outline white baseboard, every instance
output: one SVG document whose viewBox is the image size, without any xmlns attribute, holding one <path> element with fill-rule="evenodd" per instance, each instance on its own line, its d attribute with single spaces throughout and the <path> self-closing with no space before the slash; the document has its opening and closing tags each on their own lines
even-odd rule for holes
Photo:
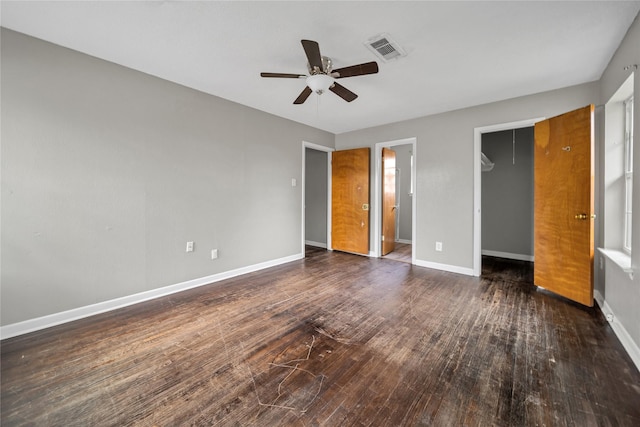
<svg viewBox="0 0 640 427">
<path fill-rule="evenodd" d="M 605 316 L 609 315 L 613 315 L 613 320 L 609 322 L 614 332 L 637 368 L 640 372 L 640 348 L 634 341 L 624 326 L 624 325 L 619 322 L 615 313 L 607 303 L 599 291 L 595 290 L 594 293 L 594 298 Z"/>
<path fill-rule="evenodd" d="M 534 256 L 532 255 L 518 254 L 505 252 L 486 250 L 482 250 L 481 253 L 483 255 L 496 257 L 517 260 L 534 262 Z"/>
<path fill-rule="evenodd" d="M 473 276 L 473 269 L 450 265 L 420 260 L 415 260 L 415 265 L 444 271 Z"/>
<path fill-rule="evenodd" d="M 403 239 L 396 239 L 396 242 L 401 243 L 408 244 L 412 244 L 412 241 L 411 240 Z"/>
<path fill-rule="evenodd" d="M 596 302 L 603 312 L 604 312 L 604 309 L 603 309 L 605 301 L 603 296 L 600 292 L 599 290 L 595 289 L 594 292 L 594 298 Z"/>
<path fill-rule="evenodd" d="M 311 246 L 323 248 L 327 249 L 327 244 L 325 243 L 318 242 L 307 240 L 305 240 L 305 244 Z"/>
<path fill-rule="evenodd" d="M 86 306 L 7 325 L 0 327 L 0 338 L 4 339 L 13 337 L 99 314 L 182 291 L 231 278 L 304 258 L 304 254 L 298 254 L 228 271 L 167 286 Z"/>
</svg>

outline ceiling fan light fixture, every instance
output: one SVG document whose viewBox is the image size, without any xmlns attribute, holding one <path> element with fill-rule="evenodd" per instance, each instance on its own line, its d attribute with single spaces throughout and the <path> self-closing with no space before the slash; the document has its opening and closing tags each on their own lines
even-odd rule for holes
<svg viewBox="0 0 640 427">
<path fill-rule="evenodd" d="M 324 74 L 317 74 L 306 77 L 306 82 L 307 86 L 314 92 L 320 95 L 330 88 L 334 82 L 334 78 L 328 75 Z"/>
<path fill-rule="evenodd" d="M 282 73 L 264 72 L 260 73 L 261 77 L 272 78 L 305 78 L 307 84 L 302 91 L 294 101 L 293 104 L 298 105 L 303 104 L 314 91 L 319 95 L 329 90 L 342 99 L 347 102 L 352 102 L 359 96 L 335 81 L 338 79 L 379 73 L 378 64 L 374 61 L 344 67 L 334 70 L 331 59 L 327 57 L 321 56 L 319 46 L 317 42 L 310 40 L 302 39 L 301 43 L 308 61 L 307 65 L 309 72 L 308 76 L 290 73 Z"/>
</svg>

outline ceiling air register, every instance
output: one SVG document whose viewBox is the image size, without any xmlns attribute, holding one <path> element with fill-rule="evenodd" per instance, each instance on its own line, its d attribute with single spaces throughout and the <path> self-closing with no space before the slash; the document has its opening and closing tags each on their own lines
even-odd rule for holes
<svg viewBox="0 0 640 427">
<path fill-rule="evenodd" d="M 399 44 L 392 39 L 387 33 L 383 33 L 366 40 L 365 44 L 370 50 L 384 61 L 387 62 L 391 60 L 406 56 L 406 52 L 401 48 Z"/>
</svg>

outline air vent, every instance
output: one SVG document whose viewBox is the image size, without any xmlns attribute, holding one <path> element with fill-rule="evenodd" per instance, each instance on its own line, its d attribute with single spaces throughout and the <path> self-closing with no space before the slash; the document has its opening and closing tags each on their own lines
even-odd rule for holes
<svg viewBox="0 0 640 427">
<path fill-rule="evenodd" d="M 365 44 L 368 48 L 384 61 L 387 62 L 392 59 L 396 59 L 407 55 L 405 52 L 387 33 L 382 33 L 366 41 Z"/>
</svg>

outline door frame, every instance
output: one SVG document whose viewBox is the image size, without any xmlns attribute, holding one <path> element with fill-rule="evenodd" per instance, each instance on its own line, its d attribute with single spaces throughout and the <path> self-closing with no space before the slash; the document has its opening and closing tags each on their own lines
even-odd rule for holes
<svg viewBox="0 0 640 427">
<path fill-rule="evenodd" d="M 481 246 L 481 204 L 482 200 L 481 187 L 481 161 L 482 139 L 482 134 L 499 131 L 516 129 L 534 126 L 536 123 L 546 119 L 544 116 L 536 118 L 478 127 L 474 128 L 474 200 L 473 204 L 474 208 L 473 229 L 473 276 L 481 276 L 482 261 Z"/>
<path fill-rule="evenodd" d="M 403 139 L 376 143 L 374 150 L 374 183 L 373 187 L 374 197 L 373 196 L 375 210 L 374 214 L 373 237 L 373 248 L 371 252 L 372 257 L 381 257 L 382 214 L 381 198 L 382 188 L 382 148 L 388 148 L 401 145 L 411 145 L 414 160 L 411 172 L 411 181 L 413 190 L 412 201 L 412 250 L 411 263 L 416 264 L 417 228 L 416 214 L 417 212 L 417 191 L 416 184 L 417 156 L 416 152 L 417 142 L 417 137 L 412 137 Z"/>
<path fill-rule="evenodd" d="M 399 224 L 400 216 L 398 213 L 400 191 L 398 189 L 400 183 L 398 179 L 398 170 L 396 157 L 396 152 L 392 148 L 382 147 L 381 174 L 381 209 L 382 213 L 381 218 L 381 256 L 385 256 L 395 250 L 395 244 L 398 239 L 399 233 Z M 389 210 L 388 200 L 387 181 L 390 177 L 391 167 L 387 165 L 388 160 L 387 156 L 393 156 L 393 193 L 394 207 Z M 394 218 L 392 234 L 395 239 L 391 242 L 387 241 L 391 233 L 387 217 L 392 213 Z"/>
<path fill-rule="evenodd" d="M 301 253 L 304 258 L 306 241 L 306 215 L 305 211 L 306 197 L 306 150 L 307 148 L 319 151 L 325 152 L 327 156 L 327 228 L 326 232 L 327 238 L 327 250 L 332 250 L 331 233 L 331 157 L 331 153 L 336 149 L 304 141 L 302 141 L 302 180 L 301 222 Z"/>
</svg>

